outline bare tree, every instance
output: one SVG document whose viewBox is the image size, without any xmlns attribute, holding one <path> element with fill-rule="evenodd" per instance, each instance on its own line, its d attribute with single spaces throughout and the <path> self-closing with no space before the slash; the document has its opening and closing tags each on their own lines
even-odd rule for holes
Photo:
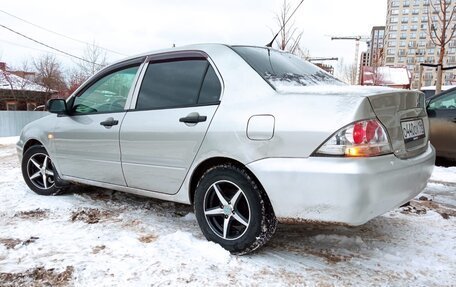
<svg viewBox="0 0 456 287">
<path fill-rule="evenodd" d="M 297 29 L 294 21 L 288 21 L 293 12 L 292 8 L 290 4 L 287 0 L 283 0 L 283 2 L 280 11 L 276 15 L 276 19 L 279 29 L 283 27 L 279 34 L 279 37 L 275 39 L 276 44 L 280 50 L 288 51 L 299 56 L 306 54 L 304 49 L 300 48 L 300 42 L 303 32 Z"/>
<path fill-rule="evenodd" d="M 357 84 L 356 80 L 358 66 L 354 64 L 345 64 L 344 60 L 345 59 L 341 58 L 338 63 L 337 68 L 337 77 L 341 79 L 343 81 L 349 84 L 353 85 Z"/>
<path fill-rule="evenodd" d="M 10 91 L 10 97 L 4 97 L 3 96 L 2 101 L 14 100 L 15 101 L 17 100 L 16 89 L 16 85 L 13 77 L 10 72 L 6 71 L 8 70 L 6 66 L 5 65 L 5 69 L 0 69 L 0 77 L 4 79 L 8 84 Z"/>
<path fill-rule="evenodd" d="M 383 48 L 379 48 L 377 52 L 373 54 L 371 66 L 372 68 L 373 85 L 381 85 L 383 80 L 383 75 L 381 72 L 381 68 L 383 61 Z"/>
<path fill-rule="evenodd" d="M 74 69 L 70 69 L 67 73 L 66 81 L 67 85 L 67 88 L 65 96 L 66 97 L 70 96 L 75 90 L 79 88 L 79 86 L 87 80 L 87 76 L 79 69 L 73 68 Z"/>
<path fill-rule="evenodd" d="M 107 60 L 106 51 L 102 50 L 95 42 L 90 45 L 87 45 L 84 51 L 82 58 L 84 61 L 76 62 L 80 70 L 82 75 L 87 79 L 88 78 L 104 67 L 108 64 Z"/>
<path fill-rule="evenodd" d="M 442 74 L 443 72 L 442 67 L 445 54 L 446 46 L 454 37 L 456 29 L 453 22 L 455 15 L 455 6 L 452 0 L 429 0 L 430 5 L 430 9 L 428 9 L 428 29 L 431 40 L 433 44 L 440 48 L 440 52 L 438 61 L 436 87 L 436 93 L 440 93 L 442 84 Z M 437 17 L 432 17 L 435 13 Z M 449 25 L 453 24 L 453 26 Z"/>
<path fill-rule="evenodd" d="M 46 88 L 46 91 L 49 95 L 55 93 L 62 93 L 65 91 L 66 87 L 63 75 L 61 68 L 61 64 L 56 60 L 55 56 L 48 54 L 46 54 L 37 59 L 34 60 L 34 64 L 36 71 L 36 77 L 35 79 L 36 83 L 41 85 Z"/>
</svg>

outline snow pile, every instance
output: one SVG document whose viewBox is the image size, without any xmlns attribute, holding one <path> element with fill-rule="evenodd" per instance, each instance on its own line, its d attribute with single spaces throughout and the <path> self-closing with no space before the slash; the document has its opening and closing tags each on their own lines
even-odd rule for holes
<svg viewBox="0 0 456 287">
<path fill-rule="evenodd" d="M 430 180 L 435 182 L 452 183 L 456 184 L 456 166 L 454 167 L 447 167 L 449 168 L 441 167 L 435 167 L 432 175 Z"/>
<path fill-rule="evenodd" d="M 15 136 L 11 137 L 0 137 L 0 145 L 10 145 L 15 144 L 19 141 L 19 137 L 18 136 Z"/>
</svg>

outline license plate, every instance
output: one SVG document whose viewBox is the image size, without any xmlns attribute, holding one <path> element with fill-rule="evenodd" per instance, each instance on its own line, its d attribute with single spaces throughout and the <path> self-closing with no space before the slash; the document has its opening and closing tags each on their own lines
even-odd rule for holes
<svg viewBox="0 0 456 287">
<path fill-rule="evenodd" d="M 402 129 L 404 141 L 407 142 L 405 143 L 420 139 L 425 137 L 425 133 L 424 126 L 422 119 L 418 119 L 418 120 L 407 121 L 401 122 Z"/>
</svg>

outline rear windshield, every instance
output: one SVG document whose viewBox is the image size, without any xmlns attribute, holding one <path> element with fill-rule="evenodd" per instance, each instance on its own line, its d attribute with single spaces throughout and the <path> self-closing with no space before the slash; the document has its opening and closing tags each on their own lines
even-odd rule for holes
<svg viewBox="0 0 456 287">
<path fill-rule="evenodd" d="M 258 47 L 238 46 L 231 47 L 259 74 L 270 84 L 277 90 L 286 90 L 287 87 L 296 87 L 322 85 L 347 85 L 330 74 L 316 66 L 290 53 Z"/>
</svg>

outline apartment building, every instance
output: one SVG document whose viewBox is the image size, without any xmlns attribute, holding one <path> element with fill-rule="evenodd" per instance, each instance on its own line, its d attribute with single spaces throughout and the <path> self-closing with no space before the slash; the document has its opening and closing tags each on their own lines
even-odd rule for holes
<svg viewBox="0 0 456 287">
<path fill-rule="evenodd" d="M 438 14 L 434 13 L 429 1 L 435 1 L 437 7 L 439 0 L 388 0 L 383 57 L 383 63 L 385 66 L 398 67 L 407 67 L 412 76 L 412 88 L 418 88 L 419 84 L 420 70 L 420 63 L 437 64 L 440 51 L 441 50 L 432 43 L 428 30 L 428 18 L 429 12 L 433 20 L 438 20 Z M 456 40 L 452 40 L 446 47 L 446 52 L 443 67 L 456 66 Z M 422 86 L 435 85 L 436 77 L 435 68 L 425 68 L 423 72 L 422 81 Z M 447 85 L 456 84 L 456 70 L 445 70 L 442 84 Z M 451 11 L 455 6 L 456 0 L 446 0 L 451 6 Z M 456 19 L 453 19 L 449 26 L 451 30 L 456 24 Z"/>
<path fill-rule="evenodd" d="M 371 37 L 369 47 L 368 46 L 369 52 L 369 66 L 379 66 L 382 64 L 383 56 L 383 48 L 385 32 L 385 26 L 374 26 L 371 31 Z"/>
</svg>

